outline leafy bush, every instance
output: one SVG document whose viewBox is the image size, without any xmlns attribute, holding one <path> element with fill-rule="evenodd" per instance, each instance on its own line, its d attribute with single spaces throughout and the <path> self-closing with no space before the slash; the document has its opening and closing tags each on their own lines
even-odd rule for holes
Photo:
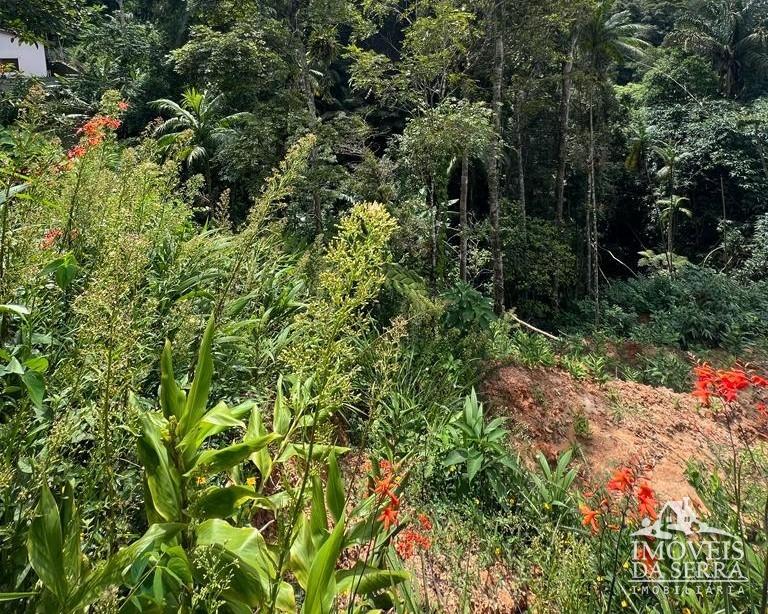
<svg viewBox="0 0 768 614">
<path fill-rule="evenodd" d="M 660 274 L 614 283 L 606 289 L 606 316 L 603 321 L 612 334 L 627 335 L 640 341 L 660 345 L 676 344 L 683 349 L 702 347 L 707 348 L 728 346 L 728 349 L 737 349 L 768 335 L 768 282 L 743 283 L 726 274 L 703 268 L 689 266 L 682 269 L 676 277 Z"/>
</svg>

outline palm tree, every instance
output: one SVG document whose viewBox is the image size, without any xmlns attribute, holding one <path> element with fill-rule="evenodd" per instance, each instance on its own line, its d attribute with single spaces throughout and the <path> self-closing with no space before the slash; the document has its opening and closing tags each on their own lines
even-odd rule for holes
<svg viewBox="0 0 768 614">
<path fill-rule="evenodd" d="M 673 41 L 681 40 L 685 46 L 711 59 L 721 79 L 721 87 L 725 96 L 731 98 L 738 96 L 743 89 L 745 73 L 749 72 L 764 73 L 768 72 L 768 35 L 763 27 L 760 27 L 756 4 L 753 0 L 706 0 L 699 14 L 688 15 L 682 19 L 680 31 L 669 40 Z"/>
<path fill-rule="evenodd" d="M 659 199 L 656 204 L 660 211 L 660 217 L 661 223 L 666 225 L 667 253 L 668 270 L 671 277 L 674 273 L 673 261 L 673 249 L 674 227 L 675 218 L 678 213 L 682 213 L 691 219 L 692 211 L 682 205 L 688 202 L 687 198 L 672 194 L 667 198 Z"/>
<path fill-rule="evenodd" d="M 597 217 L 594 98 L 596 88 L 604 82 L 612 65 L 619 63 L 629 58 L 644 58 L 651 47 L 650 43 L 640 38 L 648 32 L 647 26 L 629 22 L 630 15 L 628 11 L 614 12 L 616 0 L 599 0 L 582 26 L 579 38 L 580 48 L 588 81 L 589 139 L 587 209 L 586 223 L 588 247 L 588 286 L 594 296 L 596 305 L 596 317 L 599 317 L 599 261 L 597 227 Z"/>
<path fill-rule="evenodd" d="M 242 112 L 221 117 L 223 102 L 222 94 L 211 98 L 207 91 L 200 92 L 194 88 L 189 88 L 184 91 L 180 105 L 169 99 L 154 100 L 149 104 L 172 116 L 157 127 L 154 134 L 160 137 L 157 144 L 166 151 L 176 144 L 180 147 L 177 154 L 187 165 L 189 169 L 202 166 L 210 200 L 212 189 L 212 179 L 211 158 L 215 149 L 234 134 L 233 126 L 240 122 L 253 118 L 252 113 Z"/>
</svg>

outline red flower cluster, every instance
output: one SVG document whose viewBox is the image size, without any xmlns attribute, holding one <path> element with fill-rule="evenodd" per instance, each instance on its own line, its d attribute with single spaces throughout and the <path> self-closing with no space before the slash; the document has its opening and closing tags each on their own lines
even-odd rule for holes
<svg viewBox="0 0 768 614">
<path fill-rule="evenodd" d="M 412 556 L 417 549 L 428 550 L 431 546 L 431 539 L 421 531 L 428 531 L 432 529 L 432 524 L 428 517 L 423 514 L 418 514 L 418 520 L 420 529 L 409 527 L 400 534 L 397 539 L 394 547 L 401 559 L 406 560 Z"/>
<path fill-rule="evenodd" d="M 692 394 L 701 401 L 704 406 L 710 407 L 712 397 L 717 398 L 727 404 L 735 402 L 741 393 L 751 388 L 764 391 L 768 390 L 768 378 L 760 375 L 751 375 L 742 369 L 716 370 L 705 363 L 693 369 L 697 380 Z M 759 402 L 756 406 L 757 412 L 768 417 L 766 402 Z"/>
<path fill-rule="evenodd" d="M 381 477 L 375 480 L 374 492 L 381 500 L 390 499 L 378 519 L 384 526 L 387 531 L 391 526 L 396 525 L 399 511 L 400 501 L 399 497 L 394 492 L 397 486 L 397 478 L 393 470 L 392 464 L 385 460 L 379 461 L 379 466 Z"/>
<path fill-rule="evenodd" d="M 85 147 L 81 145 L 76 145 L 69 149 L 66 155 L 69 160 L 74 160 L 74 159 L 82 157 L 87 151 Z"/>
<path fill-rule="evenodd" d="M 657 517 L 658 501 L 656 500 L 654 491 L 646 481 L 638 482 L 635 471 L 628 467 L 623 467 L 616 470 L 606 485 L 607 491 L 630 497 L 635 496 L 637 504 L 637 514 L 641 517 L 648 517 L 655 521 Z M 582 526 L 590 528 L 593 534 L 599 533 L 599 519 L 605 512 L 610 512 L 611 502 L 607 499 L 603 499 L 598 506 L 598 509 L 592 509 L 588 504 L 580 504 L 579 509 L 582 516 Z M 607 525 L 611 528 L 619 528 Z"/>
<path fill-rule="evenodd" d="M 76 133 L 81 134 L 85 136 L 88 145 L 92 147 L 100 144 L 106 136 L 106 130 L 116 130 L 120 127 L 121 123 L 120 119 L 102 115 L 96 115 L 85 123 Z"/>
<path fill-rule="evenodd" d="M 59 239 L 63 236 L 63 231 L 58 228 L 54 228 L 46 231 L 42 240 L 40 244 L 41 248 L 46 249 L 50 249 L 56 242 Z"/>
<path fill-rule="evenodd" d="M 638 502 L 638 512 L 641 516 L 645 516 L 655 521 L 657 517 L 658 502 L 655 498 L 655 494 L 653 490 L 647 482 L 643 482 L 639 487 L 636 494 Z"/>
<path fill-rule="evenodd" d="M 117 104 L 119 110 L 121 111 L 125 111 L 129 108 L 129 104 L 125 101 L 121 100 Z"/>
</svg>

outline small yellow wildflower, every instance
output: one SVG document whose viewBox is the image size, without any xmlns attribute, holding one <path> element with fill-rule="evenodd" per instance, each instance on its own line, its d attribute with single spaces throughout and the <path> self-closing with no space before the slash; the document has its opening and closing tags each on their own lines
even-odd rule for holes
<svg viewBox="0 0 768 614">
<path fill-rule="evenodd" d="M 543 509 L 546 511 L 548 511 L 551 509 L 551 505 L 549 503 L 545 502 L 543 505 Z"/>
<path fill-rule="evenodd" d="M 248 477 L 246 481 L 247 486 L 252 487 L 254 487 L 256 483 L 256 481 L 255 477 Z"/>
<path fill-rule="evenodd" d="M 495 554 L 497 557 L 501 555 L 501 550 L 498 546 L 495 550 Z"/>
<path fill-rule="evenodd" d="M 630 566 L 629 561 L 625 561 L 623 565 L 624 570 L 625 569 L 629 569 Z"/>
<path fill-rule="evenodd" d="M 622 608 L 627 608 L 629 605 L 627 601 L 626 600 L 622 600 L 621 605 Z"/>
<path fill-rule="evenodd" d="M 202 485 L 206 483 L 206 479 L 204 477 L 200 476 L 199 475 L 196 479 L 196 483 L 199 485 Z"/>
</svg>

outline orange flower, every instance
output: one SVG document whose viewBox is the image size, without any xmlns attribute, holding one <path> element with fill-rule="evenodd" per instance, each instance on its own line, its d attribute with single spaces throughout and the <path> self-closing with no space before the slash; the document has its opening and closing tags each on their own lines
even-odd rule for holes
<svg viewBox="0 0 768 614">
<path fill-rule="evenodd" d="M 768 418 L 768 406 L 765 402 L 761 402 L 757 404 L 756 408 L 757 412 L 763 416 L 764 417 Z"/>
<path fill-rule="evenodd" d="M 417 518 L 423 530 L 428 531 L 432 529 L 432 524 L 428 516 L 422 513 L 420 513 Z"/>
<path fill-rule="evenodd" d="M 622 468 L 615 471 L 611 479 L 607 485 L 608 490 L 619 492 L 625 492 L 631 490 L 633 484 L 635 479 L 633 472 L 630 468 Z"/>
<path fill-rule="evenodd" d="M 387 530 L 393 525 L 397 524 L 398 510 L 395 506 L 387 506 L 382 512 L 378 519 L 378 520 L 384 524 L 384 529 Z"/>
<path fill-rule="evenodd" d="M 656 520 L 657 516 L 656 510 L 658 506 L 658 503 L 655 498 L 655 494 L 651 487 L 646 483 L 642 483 L 638 489 L 637 496 L 639 504 L 638 507 L 638 511 L 641 516 L 647 516 L 652 520 Z"/>
<path fill-rule="evenodd" d="M 755 375 L 751 377 L 751 382 L 754 386 L 762 388 L 768 388 L 768 378 L 759 375 Z"/>
<path fill-rule="evenodd" d="M 121 100 L 117 104 L 119 110 L 121 111 L 125 111 L 129 108 L 129 104 L 125 101 Z"/>
<path fill-rule="evenodd" d="M 399 535 L 395 543 L 395 548 L 399 556 L 405 561 L 412 556 L 416 549 L 428 550 L 431 546 L 431 540 L 426 536 L 414 529 L 409 527 Z"/>
<path fill-rule="evenodd" d="M 387 496 L 391 496 L 392 491 L 395 486 L 394 478 L 390 476 L 387 476 L 383 478 L 376 480 L 375 483 L 374 493 L 382 497 Z"/>
<path fill-rule="evenodd" d="M 579 509 L 582 515 L 582 525 L 585 527 L 590 527 L 593 534 L 599 533 L 598 519 L 600 515 L 598 511 L 591 509 L 587 504 L 580 504 Z"/>
</svg>

